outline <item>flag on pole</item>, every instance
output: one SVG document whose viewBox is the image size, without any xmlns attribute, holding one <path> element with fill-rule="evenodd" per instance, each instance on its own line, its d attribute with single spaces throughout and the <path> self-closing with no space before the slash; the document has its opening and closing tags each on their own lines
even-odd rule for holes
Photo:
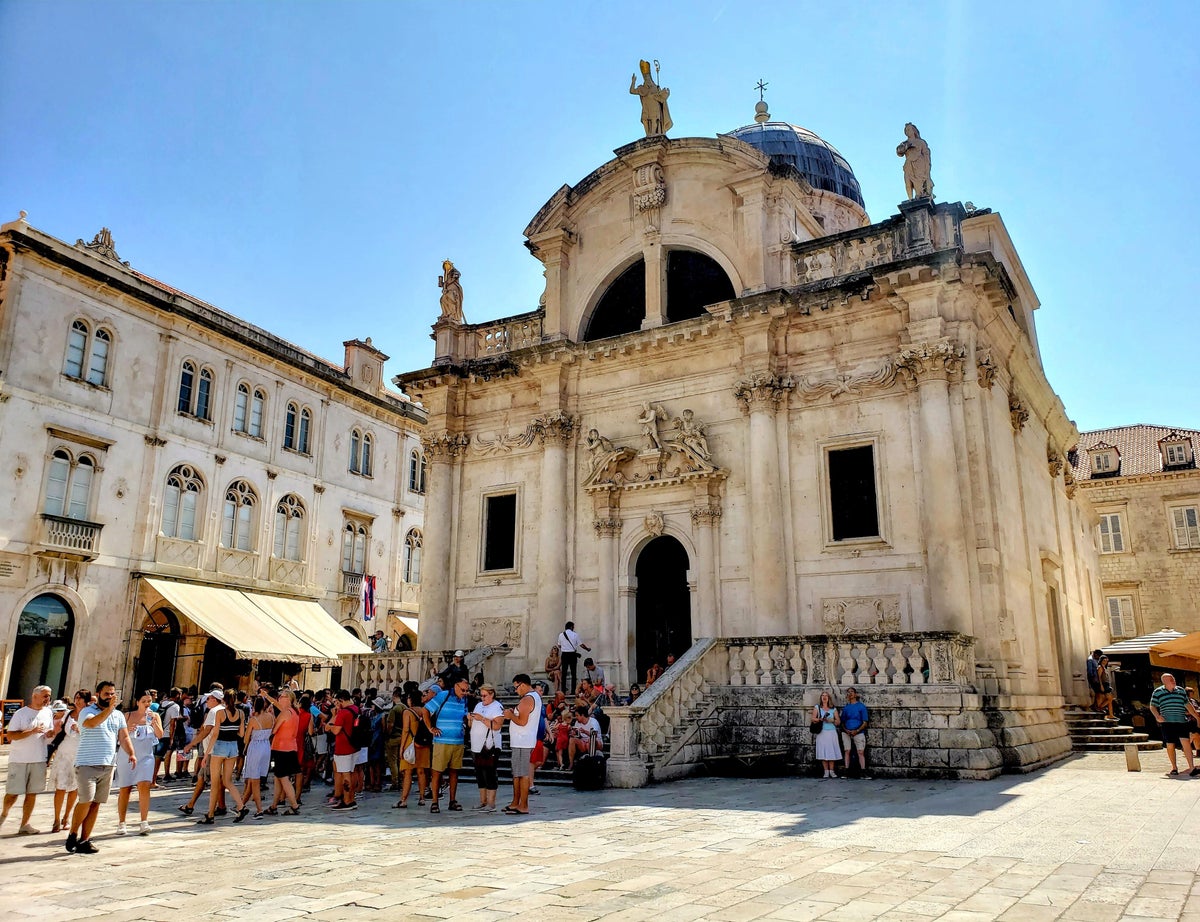
<svg viewBox="0 0 1200 922">
<path fill-rule="evenodd" d="M 364 575 L 363 580 L 363 617 L 364 621 L 370 621 L 374 619 L 376 612 L 375 590 L 376 588 L 376 576 Z"/>
</svg>

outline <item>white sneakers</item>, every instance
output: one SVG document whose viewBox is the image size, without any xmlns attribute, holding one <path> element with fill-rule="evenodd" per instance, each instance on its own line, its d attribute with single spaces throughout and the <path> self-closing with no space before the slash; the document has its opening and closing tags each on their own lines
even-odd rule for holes
<svg viewBox="0 0 1200 922">
<path fill-rule="evenodd" d="M 144 836 L 149 834 L 151 830 L 150 822 L 146 821 L 142 821 L 139 826 L 139 835 Z"/>
<path fill-rule="evenodd" d="M 127 828 L 126 823 L 118 823 L 117 830 L 117 834 L 120 836 L 125 836 L 127 833 Z"/>
</svg>

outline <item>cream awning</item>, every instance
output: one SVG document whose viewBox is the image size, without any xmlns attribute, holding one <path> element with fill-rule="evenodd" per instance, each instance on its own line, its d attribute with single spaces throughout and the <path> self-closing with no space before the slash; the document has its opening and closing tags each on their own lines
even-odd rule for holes
<svg viewBox="0 0 1200 922">
<path fill-rule="evenodd" d="M 179 582 L 165 579 L 147 578 L 147 583 L 201 629 L 229 646 L 239 658 L 276 660 L 300 663 L 339 665 L 341 656 L 370 654 L 369 648 L 336 623 L 317 602 L 309 600 L 287 599 L 233 589 Z"/>
<path fill-rule="evenodd" d="M 418 620 L 415 618 L 404 616 L 397 616 L 397 618 L 406 629 L 410 630 L 415 636 L 418 632 Z"/>
</svg>

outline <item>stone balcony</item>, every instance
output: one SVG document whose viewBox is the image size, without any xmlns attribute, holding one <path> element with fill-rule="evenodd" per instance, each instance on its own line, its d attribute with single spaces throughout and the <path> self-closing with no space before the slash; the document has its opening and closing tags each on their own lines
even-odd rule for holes
<svg viewBox="0 0 1200 922">
<path fill-rule="evenodd" d="M 342 571 L 341 588 L 341 596 L 349 598 L 361 598 L 363 589 L 363 574 L 346 571 Z"/>
<path fill-rule="evenodd" d="M 155 562 L 169 566 L 198 570 L 201 566 L 203 543 L 199 541 L 191 541 L 158 535 L 156 539 L 155 554 Z"/>
<path fill-rule="evenodd" d="M 40 524 L 38 542 L 42 549 L 39 553 L 43 556 L 64 558 L 79 561 L 91 560 L 97 558 L 100 535 L 103 525 L 97 523 L 50 514 L 42 514 Z"/>
</svg>

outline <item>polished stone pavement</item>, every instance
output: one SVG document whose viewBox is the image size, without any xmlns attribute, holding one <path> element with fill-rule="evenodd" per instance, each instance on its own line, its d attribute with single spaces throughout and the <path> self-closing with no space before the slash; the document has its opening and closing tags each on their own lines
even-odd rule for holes
<svg viewBox="0 0 1200 922">
<path fill-rule="evenodd" d="M 1080 755 L 1043 772 L 982 782 L 759 780 L 694 779 L 643 789 L 583 793 L 552 789 L 533 799 L 533 817 L 472 814 L 474 788 L 463 790 L 466 813 L 390 810 L 395 795 L 365 796 L 358 812 L 337 815 L 311 805 L 298 817 L 199 827 L 173 811 L 183 798 L 177 787 L 154 791 L 151 836 L 117 838 L 112 800 L 101 812 L 94 856 L 68 855 L 59 834 L 17 838 L 12 815 L 0 834 L 1 917 L 8 919 L 181 920 L 244 918 L 255 920 L 548 920 L 794 920 L 1072 920 L 1163 919 L 1200 922 L 1200 779 L 1165 778 L 1166 756 L 1161 752 L 1143 753 L 1143 773 L 1126 773 L 1122 756 Z M 50 800 L 40 797 L 33 824 L 49 828 Z"/>
</svg>

